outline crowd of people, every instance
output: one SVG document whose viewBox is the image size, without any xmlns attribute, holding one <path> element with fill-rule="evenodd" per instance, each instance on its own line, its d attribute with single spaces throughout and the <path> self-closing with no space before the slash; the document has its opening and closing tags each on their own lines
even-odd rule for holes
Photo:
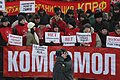
<svg viewBox="0 0 120 80">
<path fill-rule="evenodd" d="M 45 40 L 45 32 L 60 32 L 60 36 L 71 36 L 76 35 L 77 32 L 84 33 L 91 33 L 92 41 L 91 43 L 80 43 L 76 42 L 75 45 L 76 46 L 81 46 L 100 47 L 106 47 L 106 38 L 109 34 L 109 36 L 113 36 L 120 37 L 120 9 L 119 5 L 111 4 L 111 7 L 110 12 L 105 12 L 98 8 L 93 13 L 89 8 L 86 12 L 82 9 L 72 10 L 73 9 L 68 9 L 66 14 L 62 13 L 61 9 L 59 7 L 55 7 L 54 10 L 54 15 L 50 15 L 46 13 L 46 11 L 42 8 L 41 8 L 37 11 L 38 12 L 33 14 L 33 13 L 29 14 L 25 13 L 20 13 L 16 16 L 8 16 L 7 11 L 1 11 L 0 14 L 0 44 L 1 46 L 5 46 L 10 45 L 8 42 L 8 35 L 11 34 L 18 35 L 23 37 L 23 46 L 30 46 L 33 44 L 43 45 L 50 46 L 62 46 L 63 44 L 61 41 L 59 44 L 53 43 L 55 42 L 46 43 Z"/>
<path fill-rule="evenodd" d="M 45 43 L 45 32 L 60 32 L 60 36 L 71 36 L 76 35 L 77 32 L 86 33 L 91 33 L 92 38 L 92 42 L 90 43 L 75 43 L 75 46 L 92 47 L 106 47 L 106 40 L 107 36 L 111 36 L 120 37 L 120 6 L 117 4 L 110 4 L 110 10 L 109 12 L 105 12 L 98 8 L 93 12 L 89 9 L 86 11 L 82 10 L 84 9 L 71 10 L 73 9 L 68 9 L 66 14 L 62 13 L 61 9 L 59 7 L 55 7 L 54 10 L 54 15 L 50 15 L 42 8 L 41 8 L 36 12 L 38 13 L 31 13 L 27 14 L 23 13 L 19 13 L 18 15 L 12 16 L 8 16 L 7 11 L 1 11 L 0 14 L 0 46 L 6 46 L 10 45 L 8 42 L 8 35 L 11 34 L 18 35 L 23 37 L 23 46 L 32 46 L 33 44 L 51 46 L 61 46 L 64 44 L 61 42 L 56 44 L 55 42 Z M 62 55 L 56 54 L 60 59 L 57 61 L 62 60 L 66 61 L 66 57 L 65 59 L 61 58 L 61 56 L 65 57 L 68 55 L 64 54 L 60 54 Z M 59 50 L 55 53 L 58 53 L 63 50 Z M 55 77 L 57 74 L 55 72 L 54 77 L 55 78 L 57 77 Z M 55 69 L 54 67 L 54 70 L 58 70 L 57 68 Z M 68 77 L 72 79 L 72 76 Z M 73 1 L 71 0 L 66 0 L 67 1 Z M 63 64 L 67 64 L 66 62 Z M 66 1 L 64 0 L 62 0 L 62 1 Z M 64 67 L 64 66 L 65 65 L 61 66 Z M 71 61 L 70 59 L 69 61 Z M 55 80 L 57 79 L 53 79 Z M 77 0 L 74 0 L 75 1 Z M 57 63 L 56 64 L 57 66 Z"/>
</svg>

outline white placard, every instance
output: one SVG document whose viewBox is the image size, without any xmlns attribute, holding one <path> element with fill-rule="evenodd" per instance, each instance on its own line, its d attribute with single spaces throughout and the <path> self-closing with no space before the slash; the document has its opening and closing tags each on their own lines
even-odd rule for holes
<svg viewBox="0 0 120 80">
<path fill-rule="evenodd" d="M 5 10 L 5 0 L 0 0 L 0 11 Z"/>
<path fill-rule="evenodd" d="M 88 43 L 92 42 L 91 33 L 78 33 L 77 31 L 76 36 L 77 34 L 77 41 L 80 43 L 84 43 L 82 42 Z"/>
<path fill-rule="evenodd" d="M 76 36 L 62 36 L 62 43 L 76 43 Z"/>
<path fill-rule="evenodd" d="M 32 55 L 33 55 L 46 56 L 48 51 L 46 50 L 48 50 L 48 46 L 44 46 L 34 45 L 32 47 Z"/>
<path fill-rule="evenodd" d="M 45 42 L 48 43 L 52 42 L 55 43 L 60 43 L 60 32 L 45 32 Z"/>
<path fill-rule="evenodd" d="M 15 35 L 9 34 L 8 41 L 9 44 L 11 45 L 22 46 L 23 39 L 22 36 Z"/>
<path fill-rule="evenodd" d="M 116 48 L 120 48 L 120 37 L 108 36 L 107 35 L 106 43 L 106 47 Z"/>
<path fill-rule="evenodd" d="M 25 13 L 35 13 L 35 1 L 20 1 L 20 12 Z"/>
</svg>

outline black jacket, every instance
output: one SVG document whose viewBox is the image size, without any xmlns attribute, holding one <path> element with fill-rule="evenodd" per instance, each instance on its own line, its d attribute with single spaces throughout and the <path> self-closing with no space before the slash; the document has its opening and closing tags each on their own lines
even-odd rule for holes
<svg viewBox="0 0 120 80">
<path fill-rule="evenodd" d="M 64 58 L 62 57 L 57 57 L 56 62 L 53 69 L 53 80 L 73 80 L 73 74 L 72 65 L 72 61 L 71 60 L 67 61 L 69 60 L 64 60 Z"/>
</svg>

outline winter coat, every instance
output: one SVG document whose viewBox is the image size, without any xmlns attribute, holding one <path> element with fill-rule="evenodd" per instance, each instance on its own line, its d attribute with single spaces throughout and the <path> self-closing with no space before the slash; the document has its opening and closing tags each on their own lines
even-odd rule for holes
<svg viewBox="0 0 120 80">
<path fill-rule="evenodd" d="M 0 29 L 0 45 L 5 46 L 6 46 L 8 42 L 8 38 L 9 34 L 13 34 L 12 28 L 10 27 L 3 27 L 1 28 Z"/>
<path fill-rule="evenodd" d="M 50 24 L 55 23 L 56 22 L 60 28 L 60 31 L 65 32 L 66 24 L 62 19 L 61 19 L 57 21 L 56 21 L 54 17 L 53 16 L 50 20 Z"/>
<path fill-rule="evenodd" d="M 120 35 L 119 35 L 114 31 L 115 32 L 110 32 L 109 35 L 110 36 L 120 37 Z"/>
<path fill-rule="evenodd" d="M 56 62 L 53 69 L 53 80 L 73 80 L 73 75 L 72 64 L 71 60 L 67 61 L 65 61 L 63 57 L 57 57 Z"/>
<path fill-rule="evenodd" d="M 31 44 L 38 44 L 36 40 L 35 41 L 35 37 L 32 33 L 28 32 L 26 35 L 27 38 L 26 45 L 31 46 L 33 45 Z"/>
</svg>

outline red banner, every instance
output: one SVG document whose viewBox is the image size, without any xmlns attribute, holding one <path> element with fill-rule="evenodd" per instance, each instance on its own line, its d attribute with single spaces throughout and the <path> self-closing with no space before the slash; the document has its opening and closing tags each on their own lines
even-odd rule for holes
<svg viewBox="0 0 120 80">
<path fill-rule="evenodd" d="M 104 11 L 109 12 L 110 6 L 110 0 L 85 0 L 81 2 L 82 1 L 78 2 L 59 2 L 51 1 L 39 0 L 35 0 L 36 2 L 36 11 L 38 11 L 41 7 L 47 11 L 45 12 L 47 12 L 52 15 L 54 11 L 54 7 L 59 6 L 64 14 L 65 13 L 66 13 L 68 9 L 71 9 L 76 10 L 81 8 L 85 10 L 86 11 L 88 9 L 90 9 L 94 12 L 95 9 L 98 8 L 102 9 Z M 20 5 L 19 1 L 17 2 L 6 2 L 6 10 L 7 10 L 9 15 L 14 15 L 19 13 L 19 5 Z"/>
<path fill-rule="evenodd" d="M 55 59 L 55 51 L 59 49 L 64 48 L 68 51 L 69 54 L 72 58 L 74 69 L 74 77 L 77 78 L 93 78 L 99 80 L 119 80 L 120 70 L 120 51 L 119 49 L 103 48 L 84 47 L 67 47 L 59 46 L 61 47 L 55 46 L 48 47 L 48 55 L 47 53 L 44 57 L 39 55 L 37 56 L 33 55 L 32 52 L 32 48 L 30 47 L 25 46 L 21 47 L 15 46 L 6 46 L 8 47 L 4 47 L 4 68 L 4 76 L 9 77 L 52 77 L 52 75 Z"/>
</svg>

